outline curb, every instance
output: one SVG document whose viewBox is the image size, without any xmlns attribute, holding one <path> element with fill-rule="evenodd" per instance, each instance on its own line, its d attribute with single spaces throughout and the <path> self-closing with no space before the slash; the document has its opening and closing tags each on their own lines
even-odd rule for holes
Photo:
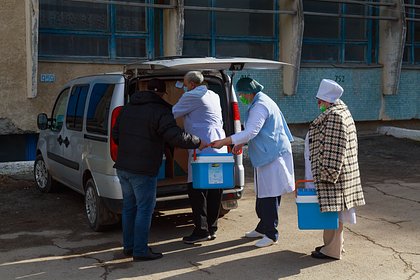
<svg viewBox="0 0 420 280">
<path fill-rule="evenodd" d="M 384 135 L 388 135 L 393 136 L 397 138 L 405 138 L 410 139 L 416 141 L 420 141 L 420 130 L 414 130 L 402 128 L 388 126 L 378 127 L 378 133 Z"/>
</svg>

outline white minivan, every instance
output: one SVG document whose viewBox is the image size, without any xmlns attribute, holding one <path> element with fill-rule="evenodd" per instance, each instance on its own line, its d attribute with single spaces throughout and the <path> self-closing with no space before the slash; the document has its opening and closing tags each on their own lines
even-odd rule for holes
<svg viewBox="0 0 420 280">
<path fill-rule="evenodd" d="M 122 193 L 116 171 L 113 167 L 117 154 L 117 148 L 110 135 L 112 127 L 121 109 L 135 90 L 143 90 L 150 78 L 159 78 L 165 81 L 168 94 L 163 97 L 169 104 L 175 104 L 184 91 L 175 86 L 182 80 L 185 73 L 191 70 L 203 71 L 208 88 L 219 94 L 223 113 L 224 129 L 227 135 L 239 132 L 241 128 L 239 109 L 236 96 L 232 84 L 232 77 L 236 72 L 248 69 L 277 69 L 282 67 L 283 63 L 274 61 L 248 58 L 230 58 L 222 59 L 208 57 L 204 58 L 170 58 L 158 60 L 152 60 L 126 65 L 121 73 L 100 74 L 73 79 L 64 85 L 56 100 L 50 118 L 44 113 L 38 114 L 37 123 L 40 130 L 34 167 L 34 175 L 38 189 L 43 192 L 52 192 L 59 182 L 85 195 L 85 209 L 89 226 L 97 232 L 109 225 L 119 222 L 122 206 Z M 179 208 L 188 206 L 187 186 L 188 154 L 184 149 L 172 148 L 166 153 L 158 176 L 157 201 L 157 209 Z M 242 155 L 236 155 L 234 164 L 235 188 L 224 190 L 221 208 L 222 215 L 237 207 L 237 200 L 241 198 L 245 183 Z M 182 119 L 177 122 L 182 127 Z"/>
</svg>

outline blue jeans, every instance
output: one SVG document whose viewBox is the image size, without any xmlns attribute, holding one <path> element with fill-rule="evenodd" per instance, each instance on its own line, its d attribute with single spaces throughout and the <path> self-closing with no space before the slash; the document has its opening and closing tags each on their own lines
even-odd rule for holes
<svg viewBox="0 0 420 280">
<path fill-rule="evenodd" d="M 145 256 L 148 252 L 148 242 L 149 232 L 151 224 L 152 216 L 156 202 L 156 197 L 157 177 L 148 176 L 136 174 L 121 170 L 117 170 L 117 175 L 121 185 L 123 196 L 122 222 L 123 234 L 123 245 L 125 250 L 133 250 L 133 256 Z"/>
</svg>

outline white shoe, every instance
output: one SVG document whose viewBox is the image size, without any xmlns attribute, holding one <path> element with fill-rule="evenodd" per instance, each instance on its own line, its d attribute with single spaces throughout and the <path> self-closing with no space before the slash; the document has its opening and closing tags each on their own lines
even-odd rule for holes
<svg viewBox="0 0 420 280">
<path fill-rule="evenodd" d="M 263 237 L 263 238 L 255 243 L 255 246 L 260 248 L 267 247 L 272 245 L 277 244 L 277 241 L 274 241 L 266 236 Z"/>
<path fill-rule="evenodd" d="M 247 232 L 245 233 L 245 237 L 249 238 L 253 238 L 264 237 L 265 235 L 254 230 L 253 231 Z"/>
</svg>

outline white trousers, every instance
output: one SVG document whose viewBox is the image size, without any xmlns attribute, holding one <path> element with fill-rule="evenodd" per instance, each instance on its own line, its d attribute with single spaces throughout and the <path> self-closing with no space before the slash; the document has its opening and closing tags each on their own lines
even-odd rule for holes
<svg viewBox="0 0 420 280">
<path fill-rule="evenodd" d="M 343 224 L 340 220 L 338 230 L 324 230 L 323 237 L 324 243 L 324 247 L 319 251 L 325 255 L 326 255 L 336 259 L 341 259 L 342 257 L 343 245 L 344 241 L 343 232 Z"/>
</svg>

